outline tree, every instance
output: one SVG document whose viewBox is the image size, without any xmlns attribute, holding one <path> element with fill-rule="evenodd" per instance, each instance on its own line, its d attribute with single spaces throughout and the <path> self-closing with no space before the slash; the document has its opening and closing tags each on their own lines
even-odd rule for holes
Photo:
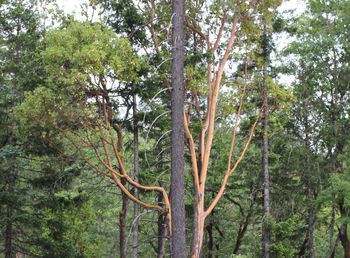
<svg viewBox="0 0 350 258">
<path fill-rule="evenodd" d="M 156 186 L 145 186 L 137 182 L 127 174 L 125 163 L 122 156 L 122 131 L 118 123 L 118 107 L 123 104 L 118 97 L 122 97 L 130 84 L 137 81 L 137 73 L 140 69 L 141 63 L 132 50 L 127 40 L 116 38 L 113 32 L 99 24 L 86 24 L 70 21 L 65 29 L 57 29 L 49 32 L 45 40 L 47 47 L 43 54 L 48 74 L 44 87 L 39 87 L 33 92 L 27 94 L 26 99 L 16 110 L 22 122 L 29 130 L 34 127 L 49 128 L 59 133 L 60 137 L 76 148 L 82 159 L 96 171 L 114 182 L 129 199 L 148 209 L 155 209 L 167 214 L 170 222 L 170 211 L 168 195 L 162 187 Z M 156 191 L 162 193 L 166 208 L 142 201 L 131 192 L 125 184 L 143 191 Z M 28 106 L 35 106 L 35 110 L 29 111 Z"/>
<path fill-rule="evenodd" d="M 252 129 L 246 145 L 236 163 L 231 165 L 233 146 L 230 152 L 227 171 L 219 191 L 207 211 L 204 206 L 206 178 L 211 157 L 211 150 L 215 129 L 215 123 L 219 93 L 231 74 L 226 74 L 225 68 L 239 61 L 231 57 L 236 41 L 242 37 L 257 24 L 252 17 L 254 13 L 268 14 L 270 10 L 278 5 L 278 1 L 268 1 L 264 2 L 250 1 L 246 4 L 236 1 L 232 3 L 213 2 L 206 5 L 205 2 L 189 4 L 187 17 L 185 23 L 188 30 L 186 36 L 188 44 L 194 51 L 187 57 L 189 61 L 186 67 L 186 85 L 188 108 L 185 113 L 185 132 L 188 142 L 192 168 L 194 200 L 194 222 L 192 252 L 192 256 L 198 257 L 203 243 L 205 218 L 209 215 L 223 194 L 229 177 L 236 168 L 243 157 L 253 134 Z M 168 70 L 167 62 L 169 55 L 167 45 L 162 43 L 168 41 L 168 28 L 170 13 L 167 4 L 155 1 L 148 1 L 135 7 L 131 2 L 123 3 L 116 1 L 108 1 L 107 7 L 114 12 L 108 12 L 108 19 L 118 32 L 125 32 L 138 46 L 142 46 L 157 68 L 159 75 L 163 80 L 164 88 L 169 89 L 170 84 L 167 78 Z M 146 43 L 147 35 L 139 36 L 144 27 L 148 29 L 152 48 Z M 241 108 L 237 110 L 235 130 L 237 131 Z M 212 13 L 207 15 L 201 11 L 204 6 L 210 9 Z M 201 27 L 210 28 L 210 33 L 203 32 Z M 191 123 L 196 129 L 192 134 Z M 228 38 L 221 36 L 228 34 Z M 256 127 L 254 121 L 252 127 Z M 197 128 L 201 128 L 199 134 Z M 234 138 L 237 133 L 233 133 Z M 256 29 L 254 32 L 259 33 Z M 135 35 L 132 31 L 136 31 Z"/>
<path fill-rule="evenodd" d="M 301 134 L 304 140 L 307 151 L 307 160 L 313 155 L 318 155 L 321 165 L 321 170 L 326 176 L 324 183 L 329 190 L 328 201 L 332 199 L 331 218 L 329 228 L 330 235 L 328 255 L 331 257 L 335 255 L 337 241 L 334 241 L 334 228 L 337 223 L 339 238 L 344 250 L 344 256 L 349 258 L 350 254 L 349 248 L 350 244 L 347 233 L 347 225 L 346 218 L 348 209 L 344 202 L 344 196 L 337 194 L 341 187 L 334 192 L 333 178 L 344 173 L 343 160 L 340 158 L 346 147 L 346 137 L 349 127 L 348 121 L 344 118 L 345 110 L 349 103 L 347 97 L 348 86 L 345 79 L 348 72 L 348 52 L 349 44 L 345 39 L 348 28 L 344 23 L 348 18 L 349 1 L 331 1 L 326 3 L 322 1 L 313 1 L 309 2 L 307 13 L 300 17 L 298 29 L 296 31 L 297 40 L 289 47 L 289 53 L 293 53 L 300 59 L 295 61 L 292 65 L 297 68 L 295 74 L 301 82 L 294 86 L 300 100 L 302 99 L 300 107 L 301 112 L 299 126 L 304 129 Z M 308 246 L 311 257 L 313 252 L 312 236 L 314 211 L 310 209 L 309 214 Z M 312 185 L 313 177 L 311 173 L 308 177 L 308 190 L 314 192 L 313 200 L 316 196 L 314 187 Z M 339 211 L 343 219 L 337 221 L 335 214 L 335 208 Z M 309 161 L 308 172 L 313 172 Z"/>
<path fill-rule="evenodd" d="M 171 94 L 172 133 L 171 137 L 172 141 L 171 150 L 171 185 L 170 192 L 172 213 L 172 217 L 177 219 L 172 220 L 172 236 L 171 249 L 172 257 L 177 258 L 186 257 L 185 217 L 184 192 L 185 179 L 184 170 L 184 91 L 185 87 L 184 72 L 184 0 L 173 0 L 172 22 L 173 26 L 172 37 L 173 48 L 172 53 L 172 64 L 171 79 L 172 83 Z"/>
<path fill-rule="evenodd" d="M 35 10 L 35 2 L 21 1 L 4 1 L 0 3 L 0 10 L 2 14 L 0 18 L 0 84 L 0 100 L 1 110 L 0 114 L 2 130 L 0 136 L 0 157 L 1 171 L 4 175 L 1 196 L 4 214 L 0 214 L 5 218 L 1 227 L 4 228 L 5 256 L 7 258 L 13 257 L 19 248 L 14 246 L 19 246 L 20 237 L 18 231 L 18 224 L 20 223 L 17 219 L 23 212 L 18 205 L 23 201 L 23 197 L 18 194 L 19 176 L 19 172 L 17 168 L 18 162 L 18 157 L 24 152 L 19 142 L 16 128 L 18 124 L 13 112 L 14 107 L 22 100 L 23 90 L 32 88 L 41 81 L 42 67 L 40 61 L 37 57 L 39 46 L 39 41 L 41 34 L 39 20 L 39 15 Z"/>
<path fill-rule="evenodd" d="M 219 14 L 222 15 L 220 28 L 213 45 L 208 35 L 202 33 L 196 21 L 197 17 L 187 24 L 192 31 L 197 34 L 202 42 L 202 46 L 206 44 L 206 50 L 209 55 L 207 66 L 207 102 L 205 107 L 203 120 L 199 112 L 198 118 L 200 126 L 200 131 L 198 143 L 198 150 L 196 150 L 195 141 L 188 124 L 190 120 L 191 110 L 191 105 L 185 117 L 185 129 L 189 144 L 189 150 L 191 155 L 192 171 L 194 179 L 195 199 L 195 220 L 192 253 L 192 257 L 199 257 L 203 239 L 203 230 L 206 217 L 211 213 L 224 193 L 229 178 L 243 158 L 251 141 L 258 118 L 252 124 L 246 141 L 244 146 L 235 162 L 232 164 L 233 153 L 235 144 L 237 130 L 243 105 L 243 98 L 246 92 L 246 86 L 244 83 L 235 117 L 235 122 L 232 135 L 231 147 L 228 153 L 227 167 L 220 187 L 217 193 L 207 208 L 205 208 L 205 195 L 206 179 L 210 162 L 211 148 L 214 136 L 218 96 L 223 84 L 230 76 L 225 74 L 225 66 L 236 60 L 229 58 L 234 46 L 236 39 L 244 35 L 246 27 L 252 30 L 254 22 L 249 14 L 260 11 L 263 15 L 268 15 L 268 9 L 263 9 L 268 6 L 273 7 L 275 3 L 250 1 L 247 5 L 236 3 L 233 5 L 235 12 L 231 13 L 225 9 Z M 227 24 L 230 27 L 228 40 L 224 44 L 223 53 L 216 59 L 216 52 L 221 43 L 221 35 L 225 33 Z M 199 110 L 198 102 L 198 96 L 193 95 L 195 109 Z"/>
<path fill-rule="evenodd" d="M 138 141 L 139 135 L 138 130 L 139 130 L 138 126 L 137 113 L 137 102 L 136 87 L 134 87 L 133 100 L 133 139 L 134 143 L 133 146 L 133 159 L 134 157 L 133 166 L 134 178 L 136 182 L 139 182 L 139 139 Z M 138 257 L 138 245 L 139 243 L 138 238 L 139 214 L 139 207 L 137 203 L 135 201 L 134 206 L 134 212 L 133 239 L 133 257 L 136 258 Z M 137 199 L 138 197 L 138 190 L 136 187 L 135 190 L 134 194 Z"/>
<path fill-rule="evenodd" d="M 266 258 L 270 258 L 270 227 L 269 223 L 270 215 L 270 187 L 269 164 L 269 140 L 268 136 L 269 116 L 269 103 L 267 83 L 269 55 L 271 50 L 269 47 L 268 37 L 265 26 L 261 44 L 262 49 L 262 53 L 264 61 L 263 74 L 262 92 L 263 118 L 262 124 L 263 128 L 262 147 L 263 170 L 263 174 L 264 210 L 264 220 L 265 218 L 263 229 L 263 256 Z"/>
</svg>

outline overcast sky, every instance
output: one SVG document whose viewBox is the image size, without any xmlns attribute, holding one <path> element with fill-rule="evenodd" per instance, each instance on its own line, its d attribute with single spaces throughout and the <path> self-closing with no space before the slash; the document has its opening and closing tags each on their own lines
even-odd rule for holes
<svg viewBox="0 0 350 258">
<path fill-rule="evenodd" d="M 84 0 L 74 0 L 76 1 L 68 0 L 57 0 L 57 2 L 60 8 L 61 8 L 66 11 L 64 12 L 71 13 L 75 11 L 79 11 L 80 7 L 81 4 L 88 1 Z"/>
</svg>

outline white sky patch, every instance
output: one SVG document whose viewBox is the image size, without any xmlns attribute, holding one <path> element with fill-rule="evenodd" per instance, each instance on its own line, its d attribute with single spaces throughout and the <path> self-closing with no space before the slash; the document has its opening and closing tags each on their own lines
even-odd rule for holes
<svg viewBox="0 0 350 258">
<path fill-rule="evenodd" d="M 289 18 L 296 17 L 302 14 L 306 9 L 306 5 L 305 0 L 285 0 L 277 9 L 279 13 L 283 15 L 284 18 Z M 273 35 L 273 41 L 275 42 L 276 52 L 271 53 L 272 64 L 276 66 L 281 65 L 283 61 L 286 61 L 286 59 L 280 60 L 282 59 L 277 59 L 276 53 L 280 52 L 288 46 L 292 41 L 293 39 L 286 31 Z M 281 84 L 287 87 L 291 86 L 292 82 L 296 80 L 295 76 L 291 75 L 283 74 L 278 74 L 277 81 Z"/>
<path fill-rule="evenodd" d="M 99 20 L 98 14 L 98 10 L 93 10 L 93 9 L 90 5 L 89 0 L 56 0 L 58 7 L 64 11 L 64 13 L 71 15 L 74 15 L 74 18 L 81 21 L 89 20 L 91 21 L 95 21 Z"/>
<path fill-rule="evenodd" d="M 277 8 L 278 12 L 283 15 L 284 18 L 289 18 L 296 17 L 302 14 L 306 9 L 306 4 L 304 0 L 287 0 L 282 3 L 282 5 Z M 277 51 L 281 51 L 283 49 L 290 43 L 292 39 L 288 33 L 286 32 L 280 32 L 282 33 L 278 33 L 278 35 L 274 34 L 274 40 L 276 44 L 276 49 Z"/>
<path fill-rule="evenodd" d="M 74 0 L 76 1 L 68 0 L 57 0 L 57 3 L 59 7 L 65 11 L 65 13 L 70 14 L 76 13 L 80 12 L 81 9 L 81 5 L 84 3 L 88 3 L 88 1 L 82 0 Z"/>
<path fill-rule="evenodd" d="M 303 13 L 306 9 L 306 4 L 304 0 L 285 0 L 277 9 L 280 13 L 288 11 L 294 11 L 295 16 L 296 15 L 299 15 Z"/>
</svg>

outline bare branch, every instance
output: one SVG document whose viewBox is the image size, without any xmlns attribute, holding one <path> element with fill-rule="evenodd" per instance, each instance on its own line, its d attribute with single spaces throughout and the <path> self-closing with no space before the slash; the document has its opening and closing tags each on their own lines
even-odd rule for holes
<svg viewBox="0 0 350 258">
<path fill-rule="evenodd" d="M 248 148 L 252 138 L 256 126 L 258 122 L 260 117 L 260 112 L 258 116 L 257 114 L 256 120 L 252 126 L 247 140 L 243 149 L 239 157 L 236 161 L 232 169 L 226 171 L 225 175 L 223 180 L 219 191 L 208 208 L 205 212 L 205 216 L 206 216 L 211 213 L 214 208 L 222 196 L 226 188 L 229 177 L 236 169 L 239 164 L 242 160 Z"/>
<path fill-rule="evenodd" d="M 221 20 L 221 23 L 220 28 L 218 33 L 217 38 L 212 49 L 212 52 L 215 52 L 217 49 L 219 45 L 222 35 L 223 30 L 226 22 L 227 20 L 227 14 L 225 13 Z"/>
<path fill-rule="evenodd" d="M 197 163 L 197 159 L 196 154 L 194 141 L 191 133 L 189 127 L 187 118 L 185 114 L 184 115 L 184 122 L 185 134 L 188 139 L 189 143 L 189 147 L 191 159 L 192 168 L 192 172 L 194 179 L 194 183 L 196 191 L 200 190 L 199 189 L 199 179 Z"/>
</svg>

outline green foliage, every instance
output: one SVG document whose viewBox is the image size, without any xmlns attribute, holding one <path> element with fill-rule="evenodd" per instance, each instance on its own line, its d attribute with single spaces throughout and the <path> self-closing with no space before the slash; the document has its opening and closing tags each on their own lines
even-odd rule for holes
<svg viewBox="0 0 350 258">
<path fill-rule="evenodd" d="M 350 178 L 349 159 L 347 153 L 349 149 L 349 145 L 346 146 L 344 154 L 341 157 L 344 167 L 342 173 L 331 172 L 329 183 L 330 183 L 329 188 L 324 192 L 322 197 L 327 201 L 328 201 L 328 205 L 333 203 L 341 205 L 339 207 L 341 215 L 338 220 L 340 224 L 350 224 L 350 219 L 345 213 L 344 215 L 344 211 L 350 209 L 350 194 L 348 190 L 350 186 Z"/>
<path fill-rule="evenodd" d="M 125 84 L 138 81 L 138 72 L 142 63 L 135 55 L 130 45 L 126 39 L 116 38 L 111 31 L 99 24 L 92 25 L 75 22 L 71 22 L 67 28 L 53 30 L 47 33 L 45 40 L 46 48 L 42 55 L 45 65 L 45 69 L 48 75 L 44 86 L 39 87 L 31 93 L 27 93 L 25 101 L 16 108 L 16 112 L 24 128 L 31 130 L 37 126 L 44 128 L 66 127 L 77 128 L 84 126 L 86 119 L 97 120 L 96 105 L 89 95 L 103 90 L 102 88 L 112 81 L 118 84 Z M 112 91 L 117 89 L 108 89 Z"/>
<path fill-rule="evenodd" d="M 100 257 L 103 253 L 103 245 L 100 236 L 96 235 L 91 235 L 91 228 L 96 220 L 95 214 L 94 214 L 91 201 L 87 202 L 84 202 L 77 207 L 73 207 L 76 205 L 70 205 L 69 209 L 48 210 L 45 214 L 46 221 L 42 230 L 42 234 L 40 238 L 40 245 L 45 246 L 45 250 L 41 255 L 44 257 Z M 61 199 L 60 202 L 68 203 L 75 202 L 75 198 L 62 193 L 57 193 L 56 197 Z"/>
<path fill-rule="evenodd" d="M 145 32 L 142 27 L 145 23 L 145 18 L 143 14 L 139 12 L 139 11 L 132 1 L 110 0 L 112 1 L 101 1 L 105 8 L 110 9 L 114 11 L 108 16 L 108 23 L 115 29 L 117 33 L 121 33 L 126 32 L 131 39 L 133 43 L 138 44 L 138 43 L 147 44 Z"/>
<path fill-rule="evenodd" d="M 67 28 L 53 30 L 48 33 L 45 39 L 46 49 L 43 53 L 43 57 L 48 75 L 50 75 L 49 82 L 50 87 L 57 87 L 57 83 L 60 87 L 75 86 L 76 88 L 89 86 L 89 76 L 107 76 L 112 75 L 112 79 L 117 79 L 126 82 L 131 82 L 138 79 L 137 72 L 140 67 L 140 62 L 136 57 L 127 39 L 116 38 L 112 31 L 98 23 L 92 24 L 85 24 L 78 22 L 71 22 Z"/>
<path fill-rule="evenodd" d="M 302 242 L 302 238 L 300 234 L 304 225 L 303 226 L 303 221 L 299 214 L 293 216 L 286 220 L 278 222 L 279 221 L 271 221 L 271 232 L 273 232 L 271 248 L 272 253 L 273 257 L 295 257 L 297 254 L 296 247 Z"/>
</svg>

